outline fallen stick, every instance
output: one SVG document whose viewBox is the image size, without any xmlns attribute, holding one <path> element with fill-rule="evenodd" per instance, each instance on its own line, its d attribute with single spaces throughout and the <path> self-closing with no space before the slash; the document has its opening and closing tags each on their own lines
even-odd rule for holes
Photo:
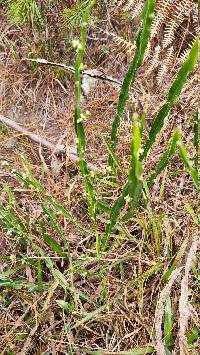
<svg viewBox="0 0 200 355">
<path fill-rule="evenodd" d="M 77 154 L 77 151 L 75 147 L 68 146 L 63 144 L 56 145 L 50 142 L 43 137 L 31 132 L 18 124 L 12 120 L 0 114 L 0 122 L 5 125 L 14 129 L 19 132 L 28 137 L 33 141 L 51 150 L 54 154 L 59 155 L 63 153 L 66 153 L 70 160 L 76 163 L 78 163 L 79 162 L 79 158 Z M 92 171 L 98 170 L 98 167 L 90 163 L 88 163 L 88 168 Z"/>
<path fill-rule="evenodd" d="M 105 73 L 100 70 L 95 70 L 90 69 L 88 70 L 84 70 L 81 74 L 82 77 L 87 76 L 96 79 L 109 82 L 119 86 L 120 87 L 122 86 L 122 82 L 117 79 L 105 74 Z M 70 66 L 63 63 L 52 62 L 42 58 L 34 58 L 36 59 L 30 58 L 23 58 L 23 60 L 28 61 L 34 62 L 38 64 L 51 65 L 51 66 L 60 67 L 66 70 L 67 71 L 74 73 L 75 70 L 73 66 Z"/>
</svg>

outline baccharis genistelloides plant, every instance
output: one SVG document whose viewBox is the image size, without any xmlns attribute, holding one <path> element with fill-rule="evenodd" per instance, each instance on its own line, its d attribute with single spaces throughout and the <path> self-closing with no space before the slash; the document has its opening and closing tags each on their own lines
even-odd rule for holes
<svg viewBox="0 0 200 355">
<path fill-rule="evenodd" d="M 79 164 L 81 173 L 83 178 L 84 191 L 86 196 L 88 208 L 88 214 L 93 225 L 91 233 L 95 232 L 98 239 L 97 244 L 97 250 L 105 251 L 109 244 L 110 236 L 115 226 L 125 202 L 129 202 L 130 208 L 124 219 L 125 222 L 134 215 L 134 211 L 145 192 L 146 189 L 152 187 L 156 178 L 167 165 L 176 151 L 178 151 L 188 172 L 192 177 L 195 188 L 198 190 L 198 151 L 199 144 L 198 129 L 198 113 L 196 113 L 194 123 L 194 145 L 196 152 L 194 162 L 190 159 L 185 146 L 181 138 L 181 133 L 176 129 L 172 136 L 169 146 L 163 154 L 155 169 L 149 173 L 149 176 L 145 182 L 142 174 L 144 161 L 146 157 L 163 127 L 172 106 L 179 95 L 187 79 L 188 74 L 194 69 L 198 58 L 198 38 L 194 43 L 188 56 L 179 71 L 176 78 L 169 91 L 166 102 L 160 110 L 154 120 L 146 141 L 143 138 L 143 133 L 145 121 L 145 112 L 140 119 L 137 114 L 133 114 L 133 121 L 132 138 L 130 152 L 130 167 L 125 184 L 120 195 L 112 206 L 106 206 L 101 201 L 97 201 L 96 191 L 92 183 L 92 177 L 88 167 L 86 156 L 86 137 L 84 127 L 84 121 L 88 113 L 81 110 L 81 74 L 85 67 L 83 62 L 86 45 L 87 27 L 90 13 L 95 4 L 95 0 L 89 2 L 83 11 L 80 27 L 80 39 L 73 40 L 73 45 L 76 51 L 75 72 L 75 103 L 76 101 L 74 121 L 77 140 L 77 149 L 80 160 Z M 124 79 L 118 101 L 116 114 L 113 121 L 111 132 L 110 142 L 105 141 L 109 154 L 109 159 L 108 166 L 114 172 L 118 161 L 116 158 L 116 150 L 119 126 L 124 112 L 126 103 L 128 99 L 131 86 L 136 78 L 137 69 L 141 66 L 149 39 L 152 20 L 154 15 L 155 0 L 147 0 L 142 13 L 142 26 L 137 36 L 137 48 L 132 62 Z M 105 234 L 100 243 L 96 227 L 97 212 L 101 213 L 102 211 L 108 213 L 108 218 L 105 228 Z M 46 195 L 48 202 L 53 208 L 62 213 L 80 229 L 82 225 L 48 195 Z M 42 185 L 37 182 L 30 173 L 30 168 L 27 179 L 21 174 L 17 173 L 20 180 L 40 191 Z"/>
<path fill-rule="evenodd" d="M 130 166 L 119 196 L 110 206 L 99 200 L 100 195 L 95 186 L 93 178 L 88 166 L 86 151 L 87 145 L 84 124 L 85 119 L 89 117 L 89 112 L 82 112 L 81 101 L 81 75 L 84 68 L 84 55 L 86 46 L 87 28 L 90 13 L 95 5 L 95 1 L 84 1 L 84 6 L 81 10 L 80 31 L 80 39 L 73 40 L 73 45 L 76 51 L 75 72 L 74 78 L 75 84 L 75 104 L 74 123 L 77 141 L 77 151 L 80 159 L 79 163 L 83 184 L 84 198 L 86 199 L 89 218 L 86 225 L 75 217 L 47 191 L 43 184 L 35 178 L 29 162 L 23 157 L 23 167 L 25 174 L 18 171 L 12 172 L 36 199 L 41 211 L 41 217 L 34 221 L 24 207 L 20 209 L 14 193 L 8 186 L 4 186 L 4 191 L 7 195 L 7 200 L 0 204 L 0 220 L 8 235 L 20 240 L 21 245 L 27 243 L 31 248 L 31 257 L 22 254 L 20 265 L 0 273 L 0 286 L 19 289 L 26 287 L 30 292 L 37 291 L 47 291 L 47 299 L 44 303 L 44 307 L 58 285 L 65 292 L 62 300 L 56 299 L 56 303 L 63 311 L 63 320 L 68 311 L 76 320 L 79 313 L 81 319 L 74 321 L 71 327 L 73 330 L 96 317 L 102 311 L 109 310 L 117 299 L 108 300 L 107 294 L 105 273 L 110 271 L 111 266 L 108 253 L 118 241 L 119 234 L 125 230 L 125 223 L 136 215 L 138 206 L 148 200 L 148 193 L 152 188 L 158 175 L 165 170 L 174 154 L 178 152 L 197 192 L 199 188 L 199 125 L 198 112 L 194 112 L 194 146 L 195 154 L 192 160 L 182 140 L 180 131 L 175 129 L 169 142 L 158 163 L 145 180 L 143 174 L 145 160 L 163 128 L 165 121 L 176 99 L 180 94 L 188 76 L 196 66 L 198 57 L 198 39 L 194 43 L 189 54 L 179 71 L 168 93 L 166 102 L 161 108 L 154 120 L 146 139 L 144 139 L 145 112 L 139 117 L 138 113 L 133 113 L 132 132 L 130 147 Z M 128 98 L 131 86 L 136 79 L 137 70 L 141 66 L 149 39 L 155 4 L 155 0 L 146 0 L 142 15 L 142 25 L 137 37 L 137 46 L 135 54 L 123 82 L 111 131 L 110 139 L 104 140 L 109 156 L 107 169 L 113 173 L 109 182 L 110 186 L 119 180 L 117 175 L 121 165 L 117 157 L 116 151 L 119 135 L 119 128 Z M 150 222 L 155 230 L 153 257 L 151 266 L 145 271 L 140 268 L 138 261 L 138 272 L 133 282 L 131 273 L 131 300 L 132 296 L 132 285 L 136 286 L 138 299 L 142 294 L 144 282 L 147 278 L 160 271 L 166 266 L 163 275 L 159 274 L 159 279 L 166 284 L 186 250 L 188 239 L 184 239 L 176 256 L 170 256 L 164 265 L 160 252 L 162 243 L 159 238 L 158 227 L 156 218 L 146 204 L 145 205 Z M 93 274 L 93 263 L 98 266 L 95 270 L 95 277 L 99 278 L 102 291 L 99 298 L 103 305 L 96 304 L 93 298 L 84 293 L 74 284 L 73 273 L 77 273 L 85 279 Z M 64 220 L 68 220 L 78 230 L 92 242 L 84 248 L 80 258 L 79 252 L 73 253 L 70 243 L 66 239 L 66 230 L 60 220 L 60 216 Z M 170 349 L 174 346 L 174 339 L 172 309 L 172 300 L 168 296 L 166 300 L 164 328 L 165 346 Z M 36 283 L 21 279 L 11 278 L 15 272 L 27 266 L 33 267 Z M 111 262 L 115 267 L 120 265 L 122 275 L 125 270 L 123 262 L 128 260 L 124 255 L 119 261 L 116 257 L 117 252 Z M 155 349 L 152 345 L 138 349 L 133 349 L 132 354 L 139 354 L 153 353 Z M 197 226 L 200 222 L 199 217 L 188 203 L 186 207 Z M 61 271 L 51 254 L 56 255 L 55 259 L 67 260 L 67 267 Z M 53 280 L 52 284 L 42 278 L 42 267 L 45 263 L 45 278 L 47 269 Z M 87 313 L 82 306 L 81 299 L 93 306 L 95 310 Z M 125 204 L 129 206 L 124 216 L 120 219 L 121 210 Z M 145 256 L 151 248 L 144 240 L 145 250 L 141 249 Z M 137 238 L 129 233 L 127 238 L 132 238 L 139 245 Z M 16 260 L 16 256 L 10 255 L 9 259 L 13 264 Z M 78 307 L 73 315 L 73 305 Z M 141 254 L 137 253 L 136 258 L 141 259 Z M 92 246 L 96 237 L 96 248 Z M 98 225 L 98 219 L 101 223 L 101 231 Z M 44 244 L 49 248 L 50 252 L 45 248 Z M 92 261 L 92 266 L 86 263 Z M 66 325 L 65 332 L 69 331 Z M 122 284 L 126 286 L 125 279 Z M 70 261 L 74 258 L 74 264 Z M 144 231 L 145 226 L 141 224 Z M 115 227 L 118 233 L 115 234 Z"/>
</svg>

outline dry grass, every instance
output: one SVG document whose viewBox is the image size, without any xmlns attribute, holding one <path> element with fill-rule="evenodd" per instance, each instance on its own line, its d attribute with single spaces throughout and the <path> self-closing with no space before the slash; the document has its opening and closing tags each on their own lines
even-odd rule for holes
<svg viewBox="0 0 200 355">
<path fill-rule="evenodd" d="M 64 240 L 60 239 L 51 226 L 47 226 L 49 234 L 65 249 L 68 242 L 70 252 L 66 258 L 59 258 L 35 231 L 33 227 L 43 212 L 33 192 L 24 188 L 5 166 L 5 161 L 13 168 L 22 171 L 21 155 L 26 155 L 31 163 L 35 177 L 43 181 L 48 191 L 85 225 L 89 226 L 85 200 L 82 193 L 81 180 L 77 167 L 65 157 L 60 157 L 55 170 L 55 161 L 48 151 L 42 150 L 25 138 L 1 126 L 0 131 L 0 195 L 3 205 L 7 203 L 7 195 L 4 188 L 6 183 L 14 189 L 19 206 L 18 211 L 19 215 L 31 216 L 30 243 L 26 243 L 21 239 L 5 233 L 3 227 L 0 232 L 1 257 L 0 262 L 0 274 L 19 267 L 11 276 L 14 281 L 25 281 L 37 285 L 38 277 L 36 245 L 49 253 L 53 260 L 54 268 L 62 273 L 67 283 L 66 291 L 59 280 L 54 277 L 45 260 L 41 259 L 43 285 L 41 290 L 30 290 L 26 287 L 18 288 L 3 287 L 0 297 L 0 354 L 126 354 L 131 349 L 149 346 L 155 348 L 158 343 L 153 327 L 155 322 L 160 326 L 155 316 L 156 306 L 165 289 L 170 287 L 173 313 L 173 335 L 175 339 L 178 333 L 180 309 L 181 278 L 173 285 L 164 283 L 162 278 L 175 258 L 175 268 L 181 268 L 188 264 L 187 253 L 192 235 L 199 235 L 199 229 L 183 204 L 189 203 L 194 209 L 198 209 L 198 201 L 191 181 L 178 156 L 174 157 L 166 172 L 158 178 L 147 206 L 139 208 L 134 219 L 127 223 L 125 231 L 119 228 L 112 237 L 112 248 L 97 259 L 95 251 L 95 241 L 93 236 L 78 231 L 62 215 L 58 219 L 64 230 Z M 67 144 L 76 145 L 73 124 L 73 114 L 74 106 L 72 77 L 67 75 L 65 80 L 53 68 L 41 67 L 33 68 L 21 59 L 26 56 L 30 48 L 26 40 L 27 35 L 33 36 L 26 27 L 22 29 L 10 25 L 4 9 L 0 8 L 2 34 L 0 38 L 1 58 L 0 71 L 1 113 L 14 119 L 37 133 L 42 133 L 49 139 L 56 143 L 64 133 Z M 100 136 L 107 136 L 110 130 L 118 96 L 118 90 L 107 83 L 98 82 L 82 108 L 91 112 L 91 118 L 85 123 L 88 140 L 88 158 L 101 166 L 107 161 L 108 154 Z M 135 110 L 139 112 L 146 107 L 148 130 L 152 120 L 164 101 L 169 82 L 161 93 L 154 79 L 145 75 L 147 63 L 140 71 L 129 102 L 124 120 L 120 128 L 120 138 L 117 152 L 125 172 L 128 168 L 129 154 L 129 144 L 131 137 L 131 115 Z M 193 112 L 197 104 L 197 89 L 199 80 L 196 73 L 192 74 L 182 96 L 173 108 L 159 144 L 155 144 L 151 157 L 145 162 L 145 176 L 158 160 L 167 144 L 174 128 L 179 126 L 189 150 L 193 154 L 192 139 Z M 88 67 L 103 68 L 107 74 L 122 79 L 131 57 L 119 52 L 118 57 L 105 52 L 105 47 L 110 47 L 110 37 L 97 46 L 95 41 L 89 40 L 86 59 Z M 197 251 L 196 262 L 185 273 L 190 301 L 194 311 L 187 326 L 181 336 L 190 336 L 192 331 L 196 326 L 194 313 L 198 313 L 198 265 L 199 255 Z M 94 180 L 100 196 L 105 196 L 107 203 L 114 201 L 119 193 L 120 186 L 125 180 L 122 172 L 117 185 L 110 186 L 104 185 L 100 179 Z M 72 62 L 73 54 L 67 57 L 55 53 L 55 59 Z M 189 354 L 198 354 L 198 343 L 194 349 L 190 345 Z M 97 36 L 97 30 L 91 27 L 89 35 Z M 160 253 L 156 248 L 156 238 L 160 241 Z M 64 309 L 58 304 L 60 299 L 65 301 Z M 104 224 L 99 222 L 99 228 L 103 233 Z M 115 28 L 121 29 L 116 19 Z M 24 257 L 29 259 L 29 263 L 23 261 Z M 56 36 L 53 43 L 58 46 Z M 182 254 L 176 261 L 177 253 Z M 159 188 L 163 182 L 163 189 Z"/>
</svg>

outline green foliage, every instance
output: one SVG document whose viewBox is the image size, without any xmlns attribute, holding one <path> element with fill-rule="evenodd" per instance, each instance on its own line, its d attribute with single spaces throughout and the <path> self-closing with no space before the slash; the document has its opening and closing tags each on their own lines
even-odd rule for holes
<svg viewBox="0 0 200 355">
<path fill-rule="evenodd" d="M 41 8 L 36 0 L 5 0 L 8 5 L 8 12 L 14 24 L 23 25 L 26 23 L 36 24 L 42 27 L 43 21 L 42 11 Z"/>
<path fill-rule="evenodd" d="M 74 28 L 79 27 L 82 22 L 82 19 L 90 1 L 88 0 L 78 0 L 75 5 L 71 8 L 65 8 L 63 13 L 66 26 L 69 28 Z"/>
<path fill-rule="evenodd" d="M 189 158 L 189 156 L 187 150 L 185 146 L 181 140 L 180 141 L 179 139 L 178 144 L 179 153 L 189 174 L 190 174 L 193 180 L 194 185 L 198 191 L 199 186 L 198 183 L 198 174 L 197 170 L 193 167 L 193 163 Z"/>
<path fill-rule="evenodd" d="M 63 215 L 66 219 L 74 224 L 77 228 L 79 230 L 83 231 L 88 234 L 92 234 L 94 230 L 89 230 L 91 229 L 85 227 L 60 204 L 56 202 L 52 196 L 46 191 L 45 187 L 34 178 L 32 176 L 32 172 L 29 170 L 28 176 L 24 176 L 24 175 L 18 172 L 13 172 L 14 175 L 23 183 L 26 188 L 30 188 L 34 189 L 37 193 L 36 197 L 37 197 L 39 201 L 42 205 L 40 206 L 44 207 L 43 200 L 44 197 L 50 205 L 57 213 L 58 214 Z M 51 221 L 52 225 L 56 226 L 55 225 L 55 215 L 53 215 L 52 210 L 45 208 L 47 209 L 43 208 L 44 212 L 46 213 L 48 217 L 52 217 L 54 221 Z M 6 209 L 2 207 L 2 214 L 6 214 Z M 2 218 L 3 222 L 8 220 L 7 219 L 3 218 Z M 1 209 L 0 207 L 0 211 L 1 213 Z"/>
<path fill-rule="evenodd" d="M 168 282 L 172 273 L 181 262 L 188 245 L 188 238 L 184 239 L 178 251 L 172 259 L 171 254 L 167 264 L 167 268 L 163 268 L 163 260 L 161 250 L 163 213 L 155 214 L 149 205 L 151 189 L 160 173 L 167 168 L 174 154 L 178 153 L 193 181 L 194 186 L 198 191 L 198 151 L 199 147 L 198 126 L 198 114 L 195 115 L 194 126 L 194 139 L 195 157 L 191 159 L 181 137 L 181 133 L 177 129 L 173 132 L 169 145 L 162 154 L 160 160 L 145 181 L 142 174 L 144 169 L 144 160 L 163 126 L 165 120 L 175 100 L 179 96 L 188 75 L 196 64 L 197 58 L 198 42 L 196 41 L 169 92 L 167 101 L 158 114 L 154 122 L 142 151 L 143 136 L 145 124 L 145 113 L 139 118 L 138 114 L 133 114 L 132 137 L 130 145 L 130 165 L 128 173 L 124 178 L 125 183 L 119 196 L 113 204 L 108 206 L 98 196 L 98 191 L 94 186 L 95 177 L 101 186 L 120 188 L 116 175 L 124 173 L 116 153 L 116 148 L 119 124 L 128 98 L 131 86 L 135 79 L 137 70 L 142 63 L 149 36 L 155 1 L 147 0 L 143 13 L 143 24 L 137 38 L 137 50 L 123 83 L 119 97 L 117 112 L 112 125 L 111 142 L 104 140 L 105 145 L 109 154 L 109 170 L 111 166 L 115 172 L 115 179 L 103 176 L 98 172 L 97 177 L 89 171 L 86 155 L 87 144 L 84 123 L 88 113 L 83 113 L 81 107 L 81 76 L 84 69 L 83 63 L 86 44 L 87 24 L 95 1 L 79 1 L 76 6 L 68 11 L 68 19 L 73 26 L 80 23 L 80 41 L 75 39 L 73 43 L 76 50 L 75 75 L 75 107 L 74 124 L 77 137 L 77 148 L 80 170 L 83 181 L 83 187 L 87 203 L 90 227 L 86 227 L 82 222 L 78 220 L 50 195 L 43 184 L 34 177 L 29 163 L 23 158 L 23 166 L 26 174 L 16 171 L 12 172 L 26 188 L 30 190 L 41 208 L 41 216 L 35 221 L 18 205 L 16 196 L 7 185 L 4 189 L 8 201 L 7 205 L 0 203 L 0 218 L 3 228 L 8 234 L 30 243 L 34 256 L 32 261 L 23 258 L 20 266 L 1 272 L 0 277 L 0 287 L 8 288 L 33 290 L 39 292 L 46 289 L 46 282 L 43 276 L 43 264 L 45 264 L 56 286 L 59 285 L 64 295 L 63 299 L 58 299 L 54 301 L 65 315 L 75 313 L 78 319 L 78 310 L 81 309 L 81 319 L 72 324 L 71 329 L 75 329 L 85 323 L 96 319 L 100 313 L 116 302 L 114 298 L 109 302 L 109 286 L 107 282 L 106 273 L 111 270 L 114 264 L 120 267 L 120 275 L 125 281 L 126 273 L 126 261 L 129 260 L 126 251 L 120 259 L 112 259 L 106 264 L 107 250 L 115 251 L 115 247 L 124 234 L 128 236 L 127 241 L 138 241 L 136 237 L 127 232 L 125 222 L 131 219 L 146 232 L 147 240 L 142 240 L 141 252 L 133 254 L 140 260 L 143 249 L 148 262 L 143 270 L 139 262 L 135 280 L 131 285 L 131 289 L 137 289 L 133 297 L 142 295 L 144 291 L 144 283 L 156 273 L 160 272 L 162 282 Z M 83 232 L 87 240 L 92 240 L 84 260 L 81 252 L 76 255 L 71 255 L 71 245 L 66 241 L 65 230 L 62 221 L 65 219 L 74 225 L 79 231 Z M 100 280 L 100 306 L 84 292 L 76 288 L 73 283 L 73 272 L 84 277 L 91 275 Z M 167 354 L 174 345 L 172 310 L 171 298 L 167 297 L 165 306 L 164 337 Z M 36 277 L 36 284 L 21 280 L 13 281 L 11 276 L 25 267 L 32 264 Z M 147 346 L 142 348 L 136 348 L 124 353 L 129 354 L 146 354 L 156 352 L 153 346 Z M 148 216 L 148 223 L 137 216 L 139 203 L 145 205 Z M 62 272 L 54 261 L 52 255 L 57 259 L 67 259 L 67 268 Z M 196 224 L 199 224 L 199 218 L 191 206 L 187 203 L 185 206 Z M 192 344 L 197 339 L 198 335 L 195 329 L 188 338 L 188 343 Z M 94 310 L 87 313 L 82 304 L 82 300 L 93 306 Z M 122 208 L 126 203 L 128 211 L 118 224 Z M 153 255 L 153 265 L 148 259 L 148 255 Z M 33 21 L 33 16 L 27 21 Z M 76 307 L 80 302 L 80 308 Z M 15 2 L 9 1 L 10 5 Z M 131 261 L 133 256 L 131 251 Z"/>
<path fill-rule="evenodd" d="M 173 261 L 167 270 L 167 271 L 164 272 L 163 276 L 163 280 L 164 282 L 168 282 L 172 273 L 176 268 L 179 264 L 182 258 L 185 253 L 188 243 L 188 238 L 185 238 L 182 243 Z"/>
<path fill-rule="evenodd" d="M 196 40 L 186 60 L 183 64 L 173 84 L 169 91 L 167 103 L 162 107 L 157 116 L 149 133 L 148 139 L 145 145 L 144 150 L 140 157 L 141 161 L 146 157 L 147 153 L 152 146 L 155 140 L 155 138 L 162 128 L 164 123 L 164 120 L 167 116 L 175 100 L 181 92 L 181 91 L 189 73 L 195 66 L 197 62 L 198 56 L 198 40 Z M 179 153 L 183 161 L 185 166 L 192 178 L 194 183 L 195 188 L 198 190 L 198 174 L 197 169 L 194 168 L 191 161 L 190 161 L 188 153 L 182 141 L 178 132 L 175 132 L 170 145 L 168 149 L 164 152 L 160 162 L 157 167 L 155 173 L 151 175 L 148 182 L 150 186 L 151 186 L 155 178 L 167 165 L 171 157 L 175 151 L 175 145 L 177 144 L 179 149 Z M 112 207 L 111 214 L 110 224 L 107 228 L 107 234 L 111 233 L 112 230 L 116 222 L 122 208 L 124 204 L 126 196 L 128 195 L 128 185 L 126 184 L 123 190 L 121 195 Z M 124 89 L 122 85 L 121 93 Z"/>
<path fill-rule="evenodd" d="M 188 337 L 188 344 L 191 345 L 196 341 L 198 340 L 200 336 L 199 331 L 200 330 L 196 327 L 194 327 L 191 332 L 191 333 Z"/>
</svg>

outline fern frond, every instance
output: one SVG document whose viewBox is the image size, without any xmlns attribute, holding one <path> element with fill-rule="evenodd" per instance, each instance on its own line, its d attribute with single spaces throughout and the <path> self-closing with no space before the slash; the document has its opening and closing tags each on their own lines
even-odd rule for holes
<svg viewBox="0 0 200 355">
<path fill-rule="evenodd" d="M 200 36 L 200 21 L 199 14 L 197 6 L 197 4 L 193 4 L 192 8 L 191 15 L 194 25 L 194 30 L 198 37 Z"/>
<path fill-rule="evenodd" d="M 155 16 L 152 25 L 151 34 L 151 38 L 154 38 L 167 18 L 169 14 L 171 5 L 172 5 L 174 1 L 172 0 L 162 0 L 157 2 L 159 3 L 157 4 Z"/>
<path fill-rule="evenodd" d="M 163 83 L 164 76 L 165 78 L 167 74 L 167 73 L 170 69 L 170 67 L 173 61 L 174 57 L 174 49 L 172 45 L 170 48 L 166 50 L 165 55 L 165 59 L 161 65 L 157 75 L 157 81 L 159 85 Z"/>
<path fill-rule="evenodd" d="M 189 13 L 191 9 L 190 5 L 190 1 L 181 1 L 179 4 L 175 5 L 173 5 L 171 13 L 172 13 L 168 20 L 164 33 L 163 48 L 165 48 L 169 46 L 173 41 L 175 37 L 175 33 L 180 24 L 184 21 L 185 15 L 189 16 Z"/>
<path fill-rule="evenodd" d="M 149 41 L 146 48 L 144 57 L 144 61 L 148 60 L 146 59 L 149 58 L 152 50 L 151 46 L 151 42 Z"/>
<path fill-rule="evenodd" d="M 155 50 L 150 62 L 148 69 L 147 69 L 146 73 L 147 77 L 149 75 L 159 66 L 160 62 L 160 56 L 161 48 L 158 44 L 158 46 L 156 46 Z"/>
<path fill-rule="evenodd" d="M 135 18 L 140 15 L 140 14 L 142 10 L 144 5 L 144 1 L 142 0 L 138 0 L 140 1 L 136 1 L 136 3 L 131 12 L 131 17 L 132 19 Z"/>
<path fill-rule="evenodd" d="M 137 2 L 138 4 L 138 1 L 136 0 L 130 0 L 128 1 L 127 1 L 125 6 L 124 7 L 124 11 L 128 11 L 133 9 Z M 140 0 L 139 2 L 141 2 Z"/>
<path fill-rule="evenodd" d="M 121 51 L 126 51 L 126 53 L 134 53 L 136 46 L 134 42 L 128 41 L 117 35 L 113 33 L 109 33 L 109 37 L 110 35 L 112 39 L 115 44 L 119 47 Z"/>
</svg>

